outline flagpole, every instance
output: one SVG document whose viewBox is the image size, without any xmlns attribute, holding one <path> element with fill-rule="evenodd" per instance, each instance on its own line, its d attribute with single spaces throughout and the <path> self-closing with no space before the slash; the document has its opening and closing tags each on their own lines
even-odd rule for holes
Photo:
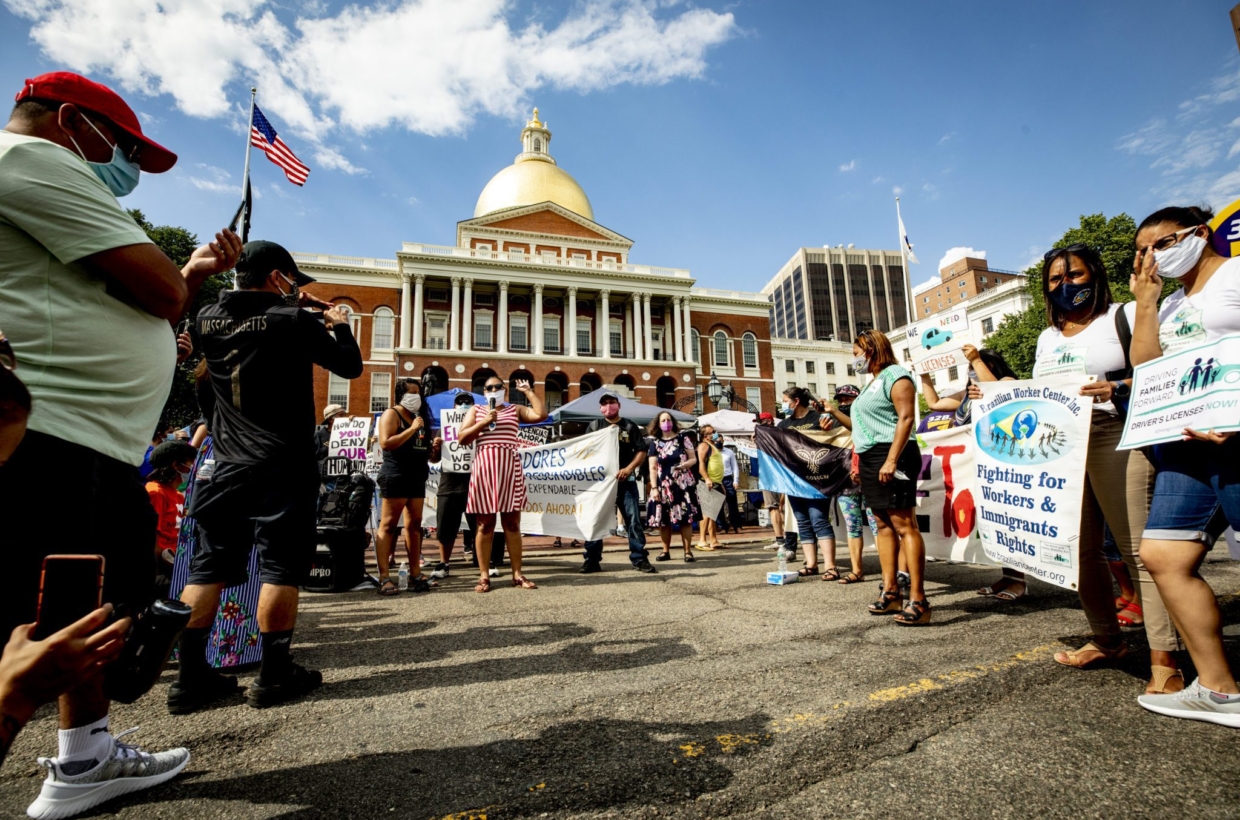
<svg viewBox="0 0 1240 820">
<path fill-rule="evenodd" d="M 252 145 L 251 141 L 256 103 L 256 87 L 251 87 L 251 102 L 248 125 L 245 135 L 246 146 L 242 190 L 242 198 L 246 205 L 246 212 L 242 225 L 249 224 L 251 215 L 249 211 L 251 204 L 247 196 L 249 185 L 251 149 Z"/>
<path fill-rule="evenodd" d="M 897 210 L 898 237 L 906 283 L 906 296 L 908 315 L 907 325 L 912 325 L 917 319 L 915 312 L 915 302 L 912 289 L 905 235 L 901 229 L 902 225 L 902 216 L 900 210 L 900 197 L 896 195 L 895 199 Z"/>
</svg>

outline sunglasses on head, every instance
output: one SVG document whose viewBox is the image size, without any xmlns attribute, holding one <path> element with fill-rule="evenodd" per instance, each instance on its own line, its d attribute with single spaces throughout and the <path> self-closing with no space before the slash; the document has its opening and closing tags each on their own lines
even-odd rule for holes
<svg viewBox="0 0 1240 820">
<path fill-rule="evenodd" d="M 1044 263 L 1049 263 L 1062 254 L 1077 254 L 1090 248 L 1082 243 L 1076 243 L 1065 247 L 1052 249 L 1044 254 Z"/>
</svg>

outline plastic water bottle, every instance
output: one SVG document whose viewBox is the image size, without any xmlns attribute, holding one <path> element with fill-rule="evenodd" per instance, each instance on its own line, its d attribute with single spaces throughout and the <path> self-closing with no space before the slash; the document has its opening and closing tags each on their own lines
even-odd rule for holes
<svg viewBox="0 0 1240 820">
<path fill-rule="evenodd" d="M 399 590 L 406 591 L 409 585 L 409 567 L 407 561 L 402 561 L 398 569 L 398 578 L 397 585 Z"/>
<path fill-rule="evenodd" d="M 778 552 L 778 566 L 780 574 L 784 574 L 788 572 L 788 563 L 787 554 L 782 548 Z"/>
</svg>

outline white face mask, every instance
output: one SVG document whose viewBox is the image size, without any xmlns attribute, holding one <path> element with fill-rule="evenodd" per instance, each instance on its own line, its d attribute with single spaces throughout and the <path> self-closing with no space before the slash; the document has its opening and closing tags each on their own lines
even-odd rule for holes
<svg viewBox="0 0 1240 820">
<path fill-rule="evenodd" d="M 854 371 L 859 374 L 865 374 L 869 372 L 870 366 L 868 358 L 864 356 L 854 357 L 853 364 Z"/>
<path fill-rule="evenodd" d="M 487 388 L 484 392 L 484 396 L 489 399 L 494 399 L 497 405 L 504 402 L 505 388 L 491 389 Z"/>
<path fill-rule="evenodd" d="M 408 410 L 413 414 L 417 414 L 421 406 L 421 398 L 419 394 L 407 393 L 401 397 L 401 406 Z"/>
<path fill-rule="evenodd" d="M 1196 265 L 1203 253 L 1207 240 L 1194 234 L 1186 237 L 1177 244 L 1165 250 L 1152 252 L 1158 268 L 1157 273 L 1163 278 L 1179 279 Z"/>
<path fill-rule="evenodd" d="M 781 404 L 781 411 L 784 415 L 788 415 L 791 411 L 791 404 L 787 401 L 783 401 Z"/>
</svg>

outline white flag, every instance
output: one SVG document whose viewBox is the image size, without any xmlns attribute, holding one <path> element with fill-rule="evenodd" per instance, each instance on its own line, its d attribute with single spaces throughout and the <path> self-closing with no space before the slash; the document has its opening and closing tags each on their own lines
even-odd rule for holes
<svg viewBox="0 0 1240 820">
<path fill-rule="evenodd" d="M 909 262 L 915 264 L 919 264 L 919 260 L 915 256 L 912 243 L 909 241 L 906 229 L 899 213 L 898 205 L 897 204 L 899 229 L 901 240 Z"/>
</svg>

